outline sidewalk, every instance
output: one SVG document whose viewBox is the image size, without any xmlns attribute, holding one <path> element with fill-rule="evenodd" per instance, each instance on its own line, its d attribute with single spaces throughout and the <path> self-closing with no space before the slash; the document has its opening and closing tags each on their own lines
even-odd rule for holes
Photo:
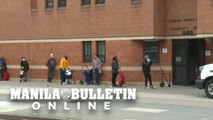
<svg viewBox="0 0 213 120">
<path fill-rule="evenodd" d="M 0 93 L 8 93 L 11 87 L 12 88 L 17 88 L 19 87 L 24 88 L 22 87 L 28 88 L 32 88 L 30 87 L 37 88 L 47 88 L 45 87 L 52 88 L 90 88 L 108 88 L 111 86 L 109 85 L 101 85 L 97 86 L 93 85 L 81 85 L 77 83 L 78 84 L 65 85 L 61 85 L 60 82 L 46 83 L 48 82 L 39 80 L 35 81 L 21 82 L 13 80 L 14 81 L 0 81 Z M 125 85 L 124 89 L 125 88 L 136 88 L 138 94 L 144 93 L 145 94 L 161 94 L 166 95 L 164 94 L 171 95 L 183 95 L 190 96 L 205 97 L 205 94 L 203 90 L 199 90 L 199 89 L 193 86 L 184 86 L 174 85 L 170 87 L 164 86 L 166 87 L 161 88 L 160 86 L 156 84 L 156 89 L 150 89 L 148 90 L 144 89 L 144 86 L 132 86 Z"/>
</svg>

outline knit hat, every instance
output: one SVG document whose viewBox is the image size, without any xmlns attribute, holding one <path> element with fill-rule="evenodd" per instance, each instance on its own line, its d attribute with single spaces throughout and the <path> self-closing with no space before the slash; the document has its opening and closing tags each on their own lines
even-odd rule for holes
<svg viewBox="0 0 213 120">
<path fill-rule="evenodd" d="M 65 53 L 64 58 L 68 59 L 70 57 L 66 54 Z"/>
</svg>

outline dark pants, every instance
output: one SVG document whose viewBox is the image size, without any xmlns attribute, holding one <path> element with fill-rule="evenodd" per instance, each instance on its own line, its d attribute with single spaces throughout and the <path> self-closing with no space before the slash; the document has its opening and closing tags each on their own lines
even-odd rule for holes
<svg viewBox="0 0 213 120">
<path fill-rule="evenodd" d="M 4 73 L 0 72 L 0 80 L 4 79 L 3 78 L 3 74 Z"/>
<path fill-rule="evenodd" d="M 3 78 L 3 75 L 4 71 L 2 67 L 0 69 L 0 80 L 4 79 Z"/>
<path fill-rule="evenodd" d="M 62 85 L 64 81 L 65 82 L 66 79 L 65 72 L 64 70 L 60 69 L 60 75 L 61 79 L 61 83 Z"/>
<path fill-rule="evenodd" d="M 116 81 L 117 73 L 112 73 L 112 86 L 116 86 Z"/>
<path fill-rule="evenodd" d="M 54 68 L 50 67 L 48 69 L 48 80 L 46 81 L 51 82 L 54 76 L 55 72 L 55 68 L 53 67 Z"/>
<path fill-rule="evenodd" d="M 28 71 L 24 71 L 23 78 L 26 83 L 28 80 Z"/>
<path fill-rule="evenodd" d="M 143 72 L 145 77 L 145 85 L 147 88 L 147 84 L 149 80 L 150 86 L 154 85 L 152 83 L 152 79 L 150 73 L 148 72 Z"/>
<path fill-rule="evenodd" d="M 99 85 L 100 85 L 100 74 L 98 69 L 95 69 L 96 80 L 96 84 Z"/>
</svg>

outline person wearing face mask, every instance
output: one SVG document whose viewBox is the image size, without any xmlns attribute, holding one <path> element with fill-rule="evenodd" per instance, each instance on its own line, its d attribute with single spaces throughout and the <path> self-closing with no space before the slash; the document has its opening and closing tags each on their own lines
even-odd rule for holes
<svg viewBox="0 0 213 120">
<path fill-rule="evenodd" d="M 48 77 L 47 82 L 51 83 L 55 73 L 56 65 L 56 59 L 54 57 L 54 53 L 53 55 L 51 52 L 50 57 L 48 60 L 46 66 L 47 64 L 48 70 Z"/>
<path fill-rule="evenodd" d="M 150 87 L 154 89 L 157 87 L 153 86 L 152 81 L 151 74 L 150 73 L 151 69 L 152 61 L 147 54 L 146 56 L 145 54 L 144 61 L 142 63 L 142 70 L 145 77 L 145 89 L 149 89 L 148 84 L 147 86 L 148 82 L 150 83 Z"/>
<path fill-rule="evenodd" d="M 61 84 L 65 84 L 66 78 L 65 73 L 66 69 L 70 68 L 69 67 L 69 63 L 68 59 L 69 57 L 66 53 L 62 59 L 61 58 L 60 65 L 60 74 L 61 80 Z"/>
<path fill-rule="evenodd" d="M 102 71 L 101 70 L 101 60 L 97 57 L 96 53 L 94 56 L 93 65 L 93 69 L 95 70 L 96 80 L 96 85 L 100 85 L 100 75 Z"/>
<path fill-rule="evenodd" d="M 26 57 L 22 57 L 22 61 L 20 62 L 20 66 L 23 71 L 24 71 L 23 75 L 24 79 L 23 78 L 24 82 L 26 82 L 28 81 L 28 77 L 29 65 L 26 59 L 24 58 Z M 23 79 L 20 79 L 20 83 L 22 80 Z"/>
<path fill-rule="evenodd" d="M 115 56 L 114 58 L 113 56 L 112 63 L 112 87 L 116 87 L 117 86 L 116 83 L 116 79 L 117 75 L 119 72 L 119 66 L 117 56 Z"/>
</svg>

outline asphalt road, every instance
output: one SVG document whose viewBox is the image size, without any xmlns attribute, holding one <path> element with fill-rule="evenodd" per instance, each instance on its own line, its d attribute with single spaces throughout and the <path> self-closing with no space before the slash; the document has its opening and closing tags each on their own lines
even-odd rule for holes
<svg viewBox="0 0 213 120">
<path fill-rule="evenodd" d="M 21 116 L 7 115 L 0 115 L 0 120 L 59 120 L 57 119 L 53 119 L 51 118 L 52 119 L 47 118 L 43 118 L 33 117 Z"/>
<path fill-rule="evenodd" d="M 2 113 L 11 116 L 4 116 L 0 115 L 0 119 L 9 120 L 53 120 L 57 119 L 64 120 L 117 120 L 212 120 L 213 118 L 212 114 L 213 106 L 212 101 L 209 101 L 209 106 L 203 105 L 199 103 L 204 101 L 198 101 L 167 99 L 167 100 L 159 98 L 158 99 L 152 98 L 140 98 L 144 100 L 131 101 L 133 102 L 125 101 L 117 101 L 115 102 L 111 101 L 111 110 L 107 111 L 104 110 L 103 101 L 97 102 L 97 106 L 96 110 L 88 110 L 88 101 L 81 102 L 81 109 L 77 110 L 76 102 L 68 102 L 68 106 L 71 110 L 64 110 L 63 102 L 58 103 L 56 111 L 52 110 L 51 111 L 47 110 L 47 106 L 44 101 L 41 109 L 37 111 L 31 110 L 33 109 L 29 107 L 25 107 L 28 103 L 11 103 L 14 104 L 10 106 L 16 107 L 10 111 Z M 23 109 L 15 109 L 19 106 L 20 107 L 21 105 Z M 29 117 L 16 117 L 18 116 L 31 116 Z M 10 104 L 7 105 L 9 108 Z"/>
<path fill-rule="evenodd" d="M 53 120 L 57 119 L 62 120 L 121 120 L 213 120 L 213 100 L 206 97 L 204 92 L 192 87 L 174 86 L 170 88 L 159 88 L 152 90 L 145 90 L 141 87 L 137 87 L 137 100 L 133 101 L 100 101 L 96 102 L 96 110 L 89 110 L 88 107 L 89 102 L 95 102 L 93 101 L 60 101 L 56 101 L 57 106 L 57 110 L 48 110 L 48 101 L 41 101 L 41 108 L 38 110 L 33 110 L 32 105 L 33 101 L 26 102 L 22 101 L 19 102 L 9 101 L 9 94 L 1 89 L 0 92 L 0 120 Z M 104 102 L 110 102 L 110 110 L 104 110 Z M 80 102 L 80 110 L 78 110 L 77 106 L 77 102 Z M 64 106 L 65 102 L 68 104 Z M 10 116 L 4 116 L 8 114 Z M 78 85 L 74 87 L 79 87 Z"/>
</svg>

